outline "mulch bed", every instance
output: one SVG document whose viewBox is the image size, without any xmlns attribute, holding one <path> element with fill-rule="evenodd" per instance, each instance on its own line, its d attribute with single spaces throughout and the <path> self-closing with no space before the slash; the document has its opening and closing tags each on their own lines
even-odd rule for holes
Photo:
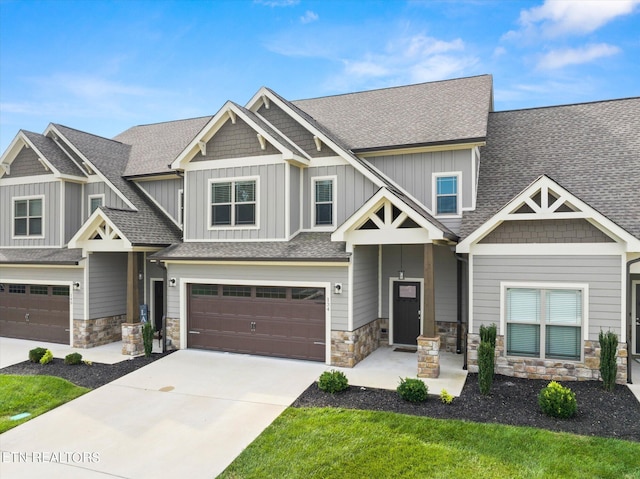
<svg viewBox="0 0 640 479">
<path fill-rule="evenodd" d="M 437 396 L 431 396 L 423 403 L 416 404 L 402 400 L 395 391 L 350 386 L 347 390 L 334 394 L 324 393 L 314 383 L 294 402 L 293 407 L 333 407 L 392 412 L 443 419 L 455 419 L 486 423 L 497 423 L 510 425 L 535 427 L 560 432 L 568 432 L 582 435 L 609 437 L 640 442 L 640 403 L 626 386 L 617 384 L 614 392 L 603 391 L 601 382 L 593 381 L 562 383 L 575 391 L 578 407 L 576 415 L 570 419 L 558 419 L 549 417 L 542 413 L 537 402 L 538 393 L 547 385 L 549 381 L 524 379 L 496 375 L 489 396 L 483 396 L 479 391 L 477 374 L 469 374 L 461 395 L 449 405 L 443 404 Z"/>
</svg>

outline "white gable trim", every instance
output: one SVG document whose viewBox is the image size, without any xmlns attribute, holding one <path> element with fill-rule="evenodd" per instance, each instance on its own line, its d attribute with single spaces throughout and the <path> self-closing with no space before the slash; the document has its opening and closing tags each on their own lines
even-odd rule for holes
<svg viewBox="0 0 640 479">
<path fill-rule="evenodd" d="M 469 253 L 479 247 L 478 242 L 505 221 L 518 220 L 567 219 L 580 218 L 585 219 L 619 243 L 624 244 L 624 251 L 640 251 L 640 240 L 630 234 L 547 176 L 543 175 L 510 201 L 493 216 L 460 243 L 455 250 L 459 253 Z M 558 199 L 549 204 L 547 192 L 551 190 L 558 195 Z M 558 211 L 558 209 L 569 202 L 577 211 Z M 533 212 L 527 213 L 515 213 L 524 205 L 528 206 Z M 532 199 L 538 192 L 542 192 L 540 206 Z"/>
<path fill-rule="evenodd" d="M 11 165 L 23 148 L 33 149 L 44 169 L 51 172 L 56 178 L 60 178 L 61 174 L 45 156 L 35 146 L 21 130 L 16 136 L 10 145 L 0 159 L 0 164 L 2 168 L 0 170 L 0 179 L 9 171 Z"/>
<path fill-rule="evenodd" d="M 83 248 L 83 257 L 89 252 L 103 251 L 114 252 L 118 252 L 133 251 L 133 245 L 110 219 L 106 215 L 99 207 L 75 234 L 68 243 L 68 248 Z M 97 234 L 102 239 L 93 239 Z"/>
</svg>

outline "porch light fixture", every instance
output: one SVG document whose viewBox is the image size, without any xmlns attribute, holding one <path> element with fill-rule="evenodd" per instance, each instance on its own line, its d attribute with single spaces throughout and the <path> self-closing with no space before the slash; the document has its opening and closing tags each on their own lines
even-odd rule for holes
<svg viewBox="0 0 640 479">
<path fill-rule="evenodd" d="M 171 287 L 175 287 L 176 285 L 176 278 L 170 278 L 169 282 L 169 286 Z"/>
<path fill-rule="evenodd" d="M 139 272 L 138 276 L 138 280 L 142 281 L 143 279 L 143 273 L 141 272 Z"/>
<path fill-rule="evenodd" d="M 80 282 L 74 282 L 73 285 L 73 289 L 76 290 L 80 290 Z"/>
<path fill-rule="evenodd" d="M 403 269 L 403 247 L 404 246 L 400 245 L 400 268 L 398 272 L 398 277 L 400 280 L 404 280 L 405 271 Z"/>
</svg>

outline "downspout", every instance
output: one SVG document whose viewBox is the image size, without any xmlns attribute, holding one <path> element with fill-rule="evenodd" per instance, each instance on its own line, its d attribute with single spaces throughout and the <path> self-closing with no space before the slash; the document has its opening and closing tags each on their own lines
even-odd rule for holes
<svg viewBox="0 0 640 479">
<path fill-rule="evenodd" d="M 631 265 L 640 262 L 640 258 L 639 258 L 626 262 L 626 276 L 627 288 L 626 305 L 628 322 L 627 327 L 626 341 L 627 345 L 627 383 L 632 383 L 632 360 L 633 362 L 632 353 L 632 336 L 633 320 L 631 310 L 632 312 L 632 285 L 630 279 L 631 269 Z M 635 341 L 639 341 L 637 337 Z"/>
<path fill-rule="evenodd" d="M 467 352 L 465 347 L 462 351 L 462 335 L 463 313 L 463 293 L 462 289 L 463 285 L 463 263 L 468 264 L 468 260 L 458 253 L 454 253 L 457 261 L 457 321 L 456 344 L 456 350 L 457 354 L 464 353 L 463 370 L 467 370 Z"/>
<path fill-rule="evenodd" d="M 163 285 L 164 289 L 163 300 L 163 306 L 162 329 L 162 353 L 166 353 L 166 345 L 167 339 L 166 332 L 167 328 L 166 323 L 167 313 L 168 297 L 168 273 L 167 269 L 165 265 L 162 261 L 156 261 L 157 266 L 163 270 Z"/>
</svg>

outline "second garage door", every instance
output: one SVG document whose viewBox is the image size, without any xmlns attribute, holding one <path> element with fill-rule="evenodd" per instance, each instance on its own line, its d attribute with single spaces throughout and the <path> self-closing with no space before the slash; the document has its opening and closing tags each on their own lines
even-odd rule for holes
<svg viewBox="0 0 640 479">
<path fill-rule="evenodd" d="M 190 284 L 188 290 L 189 302 L 187 326 L 187 347 L 320 361 L 325 361 L 325 290 L 318 288 Z"/>
</svg>

